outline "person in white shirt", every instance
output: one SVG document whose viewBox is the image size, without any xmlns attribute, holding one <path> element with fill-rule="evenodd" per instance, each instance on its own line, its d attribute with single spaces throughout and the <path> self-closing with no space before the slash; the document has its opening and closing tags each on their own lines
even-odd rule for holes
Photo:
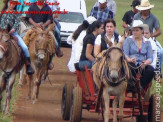
<svg viewBox="0 0 163 122">
<path fill-rule="evenodd" d="M 86 31 L 89 25 L 93 23 L 96 19 L 94 17 L 90 16 L 77 28 L 77 29 L 74 33 L 67 38 L 67 43 L 71 45 L 72 45 L 72 47 L 71 56 L 67 66 L 70 72 L 75 72 L 76 70 L 74 66 L 74 64 L 79 62 L 83 46 L 83 39 L 86 35 Z"/>
<path fill-rule="evenodd" d="M 155 42 L 151 37 L 151 35 L 150 30 L 148 25 L 147 28 L 144 28 L 144 36 L 146 39 L 146 41 L 150 41 L 151 43 L 153 54 L 153 63 L 152 61 L 151 66 L 153 66 L 155 69 L 156 67 L 157 53 L 157 47 Z"/>
<path fill-rule="evenodd" d="M 121 36 L 115 32 L 116 28 L 116 22 L 112 19 L 107 19 L 104 23 L 104 33 L 103 33 L 100 35 L 98 35 L 95 41 L 94 52 L 94 56 L 96 56 L 101 52 L 104 50 L 108 49 L 112 44 L 117 43 L 121 40 Z"/>
</svg>

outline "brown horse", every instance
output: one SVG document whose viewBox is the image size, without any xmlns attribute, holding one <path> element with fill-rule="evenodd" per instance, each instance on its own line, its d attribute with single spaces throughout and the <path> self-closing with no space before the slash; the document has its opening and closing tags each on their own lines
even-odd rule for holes
<svg viewBox="0 0 163 122">
<path fill-rule="evenodd" d="M 39 93 L 39 89 L 41 82 L 42 77 L 43 77 L 47 74 L 48 70 L 48 65 L 50 58 L 50 54 L 51 56 L 54 51 L 54 47 L 55 49 L 53 38 L 51 37 L 50 30 L 52 29 L 49 25 L 49 28 L 45 31 L 39 28 L 32 28 L 32 31 L 30 32 L 27 32 L 26 36 L 24 37 L 24 41 L 25 41 L 29 48 L 29 52 L 31 57 L 31 62 L 33 67 L 35 71 L 35 73 L 33 75 L 29 76 L 29 87 L 28 98 L 32 100 L 30 101 L 34 104 L 37 101 Z M 27 38 L 29 39 L 30 38 L 30 41 L 26 42 Z M 30 34 L 28 33 L 32 33 Z M 30 37 L 28 36 L 30 35 Z M 32 89 L 33 87 L 33 91 Z"/>
<path fill-rule="evenodd" d="M 16 44 L 15 40 L 12 39 L 7 30 L 0 30 L 0 103 L 2 99 L 2 93 L 5 89 L 6 91 L 6 97 L 4 103 L 4 109 L 5 114 L 9 114 L 9 105 L 11 97 L 11 93 L 13 85 L 14 84 L 16 75 L 19 71 L 23 65 L 22 58 L 21 51 L 17 44 Z M 0 104 L 1 106 L 1 102 Z"/>
<path fill-rule="evenodd" d="M 103 94 L 104 104 L 105 108 L 104 115 L 104 122 L 108 122 L 109 120 L 110 110 L 109 112 L 110 102 L 110 95 L 115 96 L 113 103 L 113 112 L 114 116 L 113 121 L 116 122 L 117 122 L 116 107 L 117 109 L 118 99 L 119 101 L 119 105 L 120 109 L 119 114 L 119 118 L 122 119 L 123 115 L 123 109 L 125 97 L 125 93 L 127 86 L 127 80 L 129 76 L 129 72 L 128 68 L 127 63 L 124 58 L 124 56 L 122 50 L 120 49 L 121 45 L 119 45 L 119 47 L 116 46 L 113 46 L 109 48 L 110 49 L 104 51 L 97 56 L 96 61 L 92 68 L 93 72 L 93 78 L 95 83 L 98 88 L 99 89 L 103 91 L 104 92 L 98 92 Z"/>
</svg>

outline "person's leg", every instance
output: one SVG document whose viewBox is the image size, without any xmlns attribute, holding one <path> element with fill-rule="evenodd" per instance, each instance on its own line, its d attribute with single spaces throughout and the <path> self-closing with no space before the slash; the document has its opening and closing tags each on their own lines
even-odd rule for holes
<svg viewBox="0 0 163 122">
<path fill-rule="evenodd" d="M 79 66 L 80 70 L 85 71 L 85 67 L 86 65 L 88 69 L 91 69 L 92 67 L 92 62 L 88 61 L 89 60 L 85 60 L 83 61 L 79 61 Z"/>
<path fill-rule="evenodd" d="M 58 20 L 56 19 L 55 18 L 55 22 L 60 32 L 61 26 Z"/>
<path fill-rule="evenodd" d="M 145 69 L 142 74 L 142 77 L 140 79 L 141 85 L 143 89 L 151 82 L 154 76 L 154 69 L 151 65 L 147 65 L 145 68 Z"/>
<path fill-rule="evenodd" d="M 29 53 L 28 48 L 21 37 L 16 33 L 13 33 L 13 35 L 17 37 L 18 41 L 18 45 L 20 46 L 25 55 L 26 59 L 26 70 L 27 68 L 26 73 L 30 75 L 34 73 L 34 71 L 31 65 L 31 61 Z"/>
</svg>

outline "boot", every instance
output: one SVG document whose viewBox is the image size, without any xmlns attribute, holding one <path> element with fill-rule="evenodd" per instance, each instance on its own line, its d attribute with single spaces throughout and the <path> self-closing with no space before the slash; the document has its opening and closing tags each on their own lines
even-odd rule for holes
<svg viewBox="0 0 163 122">
<path fill-rule="evenodd" d="M 56 49 L 56 53 L 57 57 L 62 57 L 63 55 L 63 53 L 59 47 Z"/>
<path fill-rule="evenodd" d="M 34 74 L 34 71 L 31 65 L 31 62 L 30 57 L 27 57 L 26 60 L 26 72 L 29 76 L 30 75 Z"/>
</svg>

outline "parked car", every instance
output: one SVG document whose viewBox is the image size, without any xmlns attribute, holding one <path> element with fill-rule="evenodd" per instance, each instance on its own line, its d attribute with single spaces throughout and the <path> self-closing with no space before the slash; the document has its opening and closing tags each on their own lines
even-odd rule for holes
<svg viewBox="0 0 163 122">
<path fill-rule="evenodd" d="M 59 21 L 61 25 L 61 37 L 62 43 L 66 43 L 67 37 L 72 34 L 83 21 L 84 20 L 86 19 L 87 15 L 86 11 L 86 7 L 85 0 L 59 0 L 60 4 L 59 3 L 60 7 L 60 11 L 68 11 L 68 13 L 66 14 L 59 14 Z"/>
</svg>

